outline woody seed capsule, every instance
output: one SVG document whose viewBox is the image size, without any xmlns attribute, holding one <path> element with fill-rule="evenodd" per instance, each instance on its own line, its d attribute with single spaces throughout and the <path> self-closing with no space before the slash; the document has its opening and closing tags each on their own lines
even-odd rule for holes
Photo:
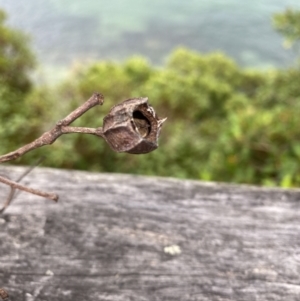
<svg viewBox="0 0 300 301">
<path fill-rule="evenodd" d="M 156 114 L 152 106 L 148 105 L 148 98 L 131 98 L 113 107 L 108 115 L 103 119 L 103 135 L 107 142 L 114 151 L 121 152 L 126 152 L 134 154 L 141 154 L 150 152 L 154 150 L 158 147 L 158 139 L 162 125 L 166 119 L 159 119 Z"/>
</svg>

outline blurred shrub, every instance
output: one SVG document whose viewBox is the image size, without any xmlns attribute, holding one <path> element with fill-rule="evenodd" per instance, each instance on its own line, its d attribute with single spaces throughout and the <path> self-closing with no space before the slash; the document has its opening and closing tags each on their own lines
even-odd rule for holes
<svg viewBox="0 0 300 301">
<path fill-rule="evenodd" d="M 23 45 L 18 51 L 28 54 L 27 62 L 21 70 L 22 76 L 17 72 L 15 81 L 6 80 L 7 69 L 0 69 L 0 119 L 1 125 L 0 132 L 1 144 L 0 149 L 2 153 L 9 151 L 31 141 L 90 97 L 95 90 L 105 94 L 105 102 L 103 107 L 96 107 L 87 113 L 73 124 L 78 126 L 101 127 L 103 118 L 114 104 L 131 97 L 148 96 L 151 103 L 162 118 L 167 116 L 168 120 L 163 127 L 159 149 L 149 154 L 141 155 L 118 154 L 111 151 L 104 141 L 93 136 L 73 134 L 61 137 L 50 147 L 45 147 L 25 155 L 19 163 L 30 163 L 33 159 L 42 155 L 46 155 L 45 165 L 57 167 L 109 172 L 119 172 L 232 182 L 282 186 L 287 187 L 300 185 L 300 132 L 297 120 L 300 112 L 300 71 L 298 67 L 292 69 L 260 71 L 242 69 L 222 53 L 215 53 L 204 55 L 182 48 L 174 51 L 163 68 L 152 67 L 144 58 L 134 57 L 122 63 L 101 62 L 88 66 L 77 67 L 66 81 L 54 89 L 40 87 L 30 90 L 30 82 L 27 71 L 32 67 L 32 60 L 27 48 Z M 11 32 L 5 26 L 1 25 L 6 31 Z M 13 66 L 13 59 L 7 66 Z"/>
<path fill-rule="evenodd" d="M 276 30 L 281 34 L 283 35 L 285 39 L 284 44 L 285 47 L 289 48 L 298 42 L 299 44 L 300 36 L 300 11 L 287 8 L 284 12 L 278 13 L 273 16 L 273 25 Z"/>
<path fill-rule="evenodd" d="M 11 29 L 5 25 L 6 16 L 4 12 L 0 9 L 0 82 L 4 84 L 11 89 L 19 91 L 26 92 L 31 88 L 31 82 L 27 72 L 31 71 L 34 65 L 34 59 L 28 45 L 28 37 L 22 33 L 16 30 Z"/>
<path fill-rule="evenodd" d="M 31 108 L 26 103 L 26 98 L 32 88 L 32 83 L 30 77 L 30 73 L 34 66 L 34 58 L 29 48 L 28 41 L 28 37 L 16 30 L 12 29 L 5 25 L 6 16 L 4 12 L 0 10 L 0 142 L 0 152 L 4 153 L 36 136 L 39 131 L 37 126 L 41 123 L 40 119 L 36 125 L 33 121 L 35 115 Z"/>
<path fill-rule="evenodd" d="M 169 117 L 162 131 L 159 150 L 146 155 L 134 155 L 113 153 L 105 142 L 95 137 L 74 134 L 62 137 L 51 146 L 34 152 L 24 158 L 23 163 L 42 153 L 47 155 L 46 165 L 58 167 L 110 172 L 119 172 L 244 183 L 251 183 L 267 185 L 296 186 L 300 184 L 300 170 L 298 164 L 300 153 L 300 131 L 297 122 L 300 106 L 300 72 L 296 69 L 281 71 L 271 70 L 266 72 L 240 69 L 232 60 L 219 53 L 204 55 L 184 49 L 178 49 L 172 53 L 164 68 L 154 68 L 145 59 L 138 57 L 132 58 L 124 63 L 100 62 L 88 67 L 77 68 L 68 80 L 55 90 L 56 105 L 51 108 L 53 122 L 67 114 L 90 97 L 96 89 L 105 95 L 105 104 L 92 110 L 75 122 L 76 126 L 101 127 L 103 117 L 113 105 L 125 99 L 136 96 L 148 96 L 151 103 L 162 117 Z M 50 98 L 55 96 L 40 89 L 40 94 Z M 35 103 L 36 96 L 31 96 L 31 103 Z M 47 103 L 53 104 L 55 99 L 49 99 Z"/>
</svg>

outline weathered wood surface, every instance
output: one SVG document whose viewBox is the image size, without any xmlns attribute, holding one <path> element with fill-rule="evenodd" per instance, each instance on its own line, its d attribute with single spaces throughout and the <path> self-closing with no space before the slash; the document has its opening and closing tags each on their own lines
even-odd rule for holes
<svg viewBox="0 0 300 301">
<path fill-rule="evenodd" d="M 11 301 L 54 300 L 118 300 L 122 301 L 133 300 L 244 300 L 300 300 L 300 190 L 265 189 L 245 186 L 213 184 L 181 180 L 110 174 L 103 174 L 38 168 L 23 181 L 33 187 L 60 193 L 59 204 L 21 192 L 10 207 L 0 218 L 0 286 L 9 291 Z M 0 173 L 13 179 L 25 169 L 18 167 L 8 167 L 0 168 Z M 0 185 L 1 200 L 7 194 L 8 189 Z"/>
</svg>

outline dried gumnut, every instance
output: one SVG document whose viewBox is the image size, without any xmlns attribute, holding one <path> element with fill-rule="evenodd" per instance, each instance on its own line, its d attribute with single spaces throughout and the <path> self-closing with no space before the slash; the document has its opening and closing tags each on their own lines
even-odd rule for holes
<svg viewBox="0 0 300 301">
<path fill-rule="evenodd" d="M 158 147 L 158 139 L 162 125 L 166 119 L 158 119 L 153 107 L 148 104 L 148 98 L 131 98 L 113 107 L 108 115 L 103 119 L 103 135 L 110 146 L 114 151 L 121 152 L 126 152 L 134 154 L 141 154 L 150 152 L 154 150 Z"/>
</svg>

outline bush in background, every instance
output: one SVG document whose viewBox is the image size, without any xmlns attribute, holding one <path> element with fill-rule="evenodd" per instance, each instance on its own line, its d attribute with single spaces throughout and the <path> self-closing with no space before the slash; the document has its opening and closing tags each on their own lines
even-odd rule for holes
<svg viewBox="0 0 300 301">
<path fill-rule="evenodd" d="M 285 70 L 275 70 L 261 71 L 242 69 L 222 53 L 202 54 L 182 48 L 174 51 L 170 56 L 165 66 L 161 68 L 153 67 L 145 58 L 135 57 L 122 63 L 106 62 L 99 62 L 87 67 L 77 67 L 64 83 L 53 89 L 42 87 L 24 90 L 25 100 L 21 106 L 16 104 L 18 97 L 15 91 L 21 91 L 4 86 L 0 92 L 7 101 L 0 100 L 8 107 L 1 107 L 1 141 L 6 141 L 1 146 L 1 152 L 12 150 L 32 140 L 90 97 L 95 90 L 105 94 L 105 104 L 101 107 L 96 107 L 73 124 L 79 126 L 97 127 L 102 125 L 102 119 L 113 105 L 125 99 L 133 97 L 148 96 L 151 103 L 162 117 L 168 116 L 168 120 L 163 127 L 159 149 L 149 154 L 143 155 L 118 154 L 111 151 L 104 141 L 93 136 L 73 134 L 61 137 L 50 147 L 46 147 L 27 154 L 19 163 L 28 164 L 41 155 L 46 155 L 45 165 L 54 167 L 80 169 L 105 172 L 118 172 L 220 181 L 266 185 L 277 185 L 288 187 L 300 185 L 300 171 L 298 162 L 300 158 L 300 132 L 298 124 L 298 118 L 300 106 L 300 71 L 298 67 Z M 12 127 L 6 126 L 11 121 Z"/>
</svg>

